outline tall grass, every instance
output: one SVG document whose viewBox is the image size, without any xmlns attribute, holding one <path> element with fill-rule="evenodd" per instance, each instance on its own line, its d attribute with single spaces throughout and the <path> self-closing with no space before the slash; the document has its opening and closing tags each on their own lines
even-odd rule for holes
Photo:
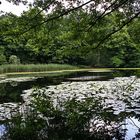
<svg viewBox="0 0 140 140">
<path fill-rule="evenodd" d="M 11 64 L 9 65 L 1 65 L 0 68 L 0 72 L 1 74 L 4 73 L 20 72 L 40 72 L 51 71 L 64 70 L 77 69 L 78 67 L 66 64 L 27 64 L 25 65 L 21 64 L 19 65 Z"/>
</svg>

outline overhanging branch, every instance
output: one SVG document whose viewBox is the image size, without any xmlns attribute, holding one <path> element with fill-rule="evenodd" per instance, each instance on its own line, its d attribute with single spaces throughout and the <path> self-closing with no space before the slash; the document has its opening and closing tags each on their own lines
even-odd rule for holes
<svg viewBox="0 0 140 140">
<path fill-rule="evenodd" d="M 109 38 L 114 34 L 118 32 L 131 22 L 140 15 L 140 12 L 137 13 L 130 19 L 117 29 L 107 35 L 106 36 L 106 37 L 101 40 L 96 47 L 93 48 L 96 49 L 97 48 L 102 44 Z"/>
<path fill-rule="evenodd" d="M 37 24 L 31 27 L 25 31 L 21 33 L 23 34 L 29 31 L 34 28 L 36 28 L 36 27 L 41 25 L 50 21 L 55 20 L 59 18 L 64 16 L 65 15 L 69 14 L 71 12 L 78 10 L 80 8 L 81 8 L 86 5 L 94 1 L 92 0 L 91 0 L 87 1 L 87 2 L 82 4 L 82 5 L 76 7 L 68 10 L 64 12 L 59 15 L 48 19 L 44 21 L 39 24 Z"/>
<path fill-rule="evenodd" d="M 51 1 L 48 5 L 47 5 L 42 8 L 31 20 L 35 18 L 46 9 L 50 7 L 55 1 L 56 0 Z"/>
<path fill-rule="evenodd" d="M 89 31 L 100 20 L 103 19 L 105 16 L 109 15 L 111 13 L 119 8 L 121 6 L 128 2 L 129 0 L 126 0 L 121 3 L 115 6 L 115 5 L 119 1 L 117 0 L 108 7 L 105 9 L 105 11 L 98 17 L 92 22 L 92 25 L 86 30 Z M 111 11 L 107 12 L 111 8 L 114 6 L 114 8 Z M 107 12 L 107 13 L 106 12 Z"/>
</svg>

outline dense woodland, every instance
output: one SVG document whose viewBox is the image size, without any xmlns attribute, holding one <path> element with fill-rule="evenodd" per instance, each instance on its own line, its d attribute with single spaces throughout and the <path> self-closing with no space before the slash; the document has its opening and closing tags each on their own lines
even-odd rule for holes
<svg viewBox="0 0 140 140">
<path fill-rule="evenodd" d="M 84 7 L 68 12 L 66 10 L 64 15 L 62 9 L 57 9 L 52 12 L 40 12 L 39 2 L 37 6 L 32 7 L 27 11 L 22 13 L 21 16 L 17 16 L 10 13 L 5 13 L 1 14 L 0 19 L 0 64 L 15 63 L 29 64 L 34 63 L 34 64 L 41 63 L 53 63 L 79 65 L 83 65 L 95 67 L 140 67 L 140 33 L 139 35 L 140 27 L 140 20 L 139 16 L 131 20 L 133 14 L 125 13 L 123 9 L 116 9 L 112 12 L 103 16 L 102 9 L 98 10 L 91 7 L 89 8 Z M 128 23 L 125 25 L 126 20 Z M 129 23 L 129 19 L 132 21 Z M 59 13 L 61 13 L 59 17 Z"/>
</svg>

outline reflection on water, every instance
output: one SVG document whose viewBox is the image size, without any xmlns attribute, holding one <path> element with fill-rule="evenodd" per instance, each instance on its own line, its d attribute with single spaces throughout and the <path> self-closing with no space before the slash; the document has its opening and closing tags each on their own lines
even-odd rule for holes
<svg viewBox="0 0 140 140">
<path fill-rule="evenodd" d="M 0 103 L 13 102 L 22 102 L 22 99 L 20 95 L 22 94 L 24 90 L 27 90 L 33 87 L 39 87 L 39 88 L 48 86 L 53 85 L 57 85 L 61 83 L 62 82 L 71 82 L 76 80 L 87 81 L 106 81 L 115 77 L 127 77 L 135 75 L 137 75 L 137 77 L 140 77 L 140 72 L 138 71 L 116 71 L 112 72 L 104 72 L 100 73 L 84 72 L 79 72 L 73 73 L 69 75 L 49 77 L 38 78 L 33 81 L 19 82 L 15 82 L 1 83 L 0 86 Z M 136 140 L 140 139 L 140 120 L 139 122 L 140 117 L 140 115 L 139 117 L 140 112 L 139 108 L 138 103 L 140 103 L 139 96 L 138 96 L 136 101 L 137 103 L 137 105 L 130 108 L 131 111 L 127 112 L 126 110 L 122 110 L 125 112 L 113 113 L 115 112 L 113 107 L 111 107 L 111 110 L 103 110 L 102 112 L 104 116 L 104 118 L 109 119 L 110 117 L 110 121 L 114 121 L 115 120 L 118 124 L 122 124 L 121 125 L 118 130 L 119 130 L 118 135 L 116 132 L 116 136 L 113 138 L 111 139 L 116 140 Z M 2 125 L 0 127 L 0 137 L 5 131 L 5 127 L 6 126 Z M 117 107 L 119 108 L 118 104 L 119 104 L 123 105 L 119 101 L 117 105 L 116 103 L 116 109 Z M 114 100 L 114 96 L 111 101 L 112 103 Z M 108 103 L 109 105 L 109 101 L 108 99 Z M 129 96 L 128 94 L 127 98 Z M 135 99 L 136 98 L 132 99 L 135 100 Z M 110 111 L 113 110 L 113 112 Z M 134 111 L 135 109 L 135 113 Z"/>
<path fill-rule="evenodd" d="M 134 138 L 140 139 L 140 123 L 139 119 L 137 119 L 133 117 L 132 118 L 130 117 L 131 118 L 126 118 L 125 123 L 127 124 L 122 126 L 123 129 L 126 129 L 127 132 L 125 138 L 127 140 L 131 140 L 136 139 Z"/>
<path fill-rule="evenodd" d="M 33 87 L 42 87 L 50 85 L 55 85 L 59 84 L 64 81 L 86 81 L 101 81 L 108 80 L 114 77 L 128 77 L 134 75 L 138 75 L 136 76 L 140 77 L 140 73 L 137 69 L 137 71 L 132 70 L 130 71 L 123 71 L 105 72 L 100 72 L 102 73 L 96 72 L 95 73 L 89 72 L 75 72 L 70 74 L 58 76 L 54 76 L 50 77 L 46 76 L 47 77 L 38 78 L 34 80 L 22 82 L 11 81 L 11 82 L 4 83 L 0 83 L 0 103 L 11 102 L 18 102 L 22 100 L 21 95 L 23 90 L 25 90 L 29 89 Z"/>
<path fill-rule="evenodd" d="M 5 133 L 6 128 L 5 125 L 0 125 L 0 139 Z"/>
<path fill-rule="evenodd" d="M 61 79 L 58 79 L 58 80 L 55 78 L 43 77 L 45 78 L 39 78 L 33 81 L 19 82 L 17 82 L 13 81 L 15 82 L 0 83 L 0 103 L 15 102 L 21 102 L 22 100 L 21 96 L 20 95 L 22 94 L 23 90 L 25 90 L 29 89 L 33 87 L 43 87 L 45 86 L 59 84 L 61 81 Z"/>
</svg>

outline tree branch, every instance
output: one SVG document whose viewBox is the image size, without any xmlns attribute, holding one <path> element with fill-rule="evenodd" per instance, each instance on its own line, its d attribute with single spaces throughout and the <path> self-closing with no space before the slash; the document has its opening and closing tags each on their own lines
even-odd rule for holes
<svg viewBox="0 0 140 140">
<path fill-rule="evenodd" d="M 131 118 L 129 118 L 134 125 L 139 129 L 140 129 L 140 127 L 137 125 L 136 124 Z"/>
<path fill-rule="evenodd" d="M 79 9 L 80 8 L 81 8 L 86 5 L 92 2 L 94 0 L 90 0 L 85 3 L 81 5 L 71 9 L 69 9 L 66 11 L 57 16 L 50 18 L 44 21 L 39 24 L 37 24 L 31 27 L 27 30 L 21 33 L 23 34 L 29 31 L 34 28 L 36 28 L 36 27 L 41 25 L 50 21 L 55 20 L 61 17 L 63 17 L 63 16 L 68 14 L 69 13 Z"/>
<path fill-rule="evenodd" d="M 50 7 L 51 5 L 52 4 L 56 1 L 54 0 L 52 1 L 47 5 L 40 10 L 31 20 L 35 18 L 42 12 L 46 9 Z"/>
<path fill-rule="evenodd" d="M 97 46 L 93 48 L 96 49 L 97 48 L 102 44 L 110 37 L 114 34 L 118 32 L 122 29 L 124 28 L 122 27 L 125 27 L 127 25 L 140 15 L 140 12 L 139 12 L 134 15 L 134 16 L 121 26 L 120 27 L 109 34 L 99 42 Z"/>
<path fill-rule="evenodd" d="M 98 17 L 93 21 L 92 25 L 86 30 L 89 31 L 97 22 L 106 16 L 108 15 L 120 7 L 120 6 L 124 5 L 126 2 L 128 2 L 129 0 L 126 0 L 119 4 L 115 7 L 115 5 L 118 2 L 117 0 L 108 7 L 105 9 L 105 11 Z M 114 8 L 110 12 L 107 12 L 109 9 L 114 6 L 115 8 Z M 107 13 L 106 12 L 107 12 Z"/>
<path fill-rule="evenodd" d="M 117 3 L 117 0 L 115 2 L 110 5 L 110 6 L 106 8 L 104 12 L 99 16 L 92 22 L 93 24 L 86 30 L 89 31 L 92 27 L 93 26 L 94 26 L 98 20 L 100 20 L 105 13 L 113 6 Z"/>
</svg>

